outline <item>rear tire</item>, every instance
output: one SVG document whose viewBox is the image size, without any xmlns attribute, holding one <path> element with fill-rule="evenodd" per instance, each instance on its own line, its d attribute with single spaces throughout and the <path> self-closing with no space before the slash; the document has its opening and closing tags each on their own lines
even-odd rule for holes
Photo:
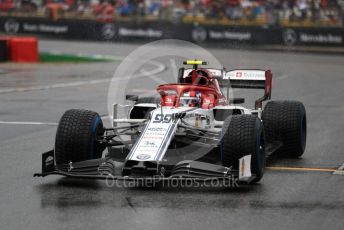
<svg viewBox="0 0 344 230">
<path fill-rule="evenodd" d="M 103 135 L 104 131 L 102 121 L 100 117 L 96 112 L 85 110 L 72 109 L 65 112 L 60 120 L 57 130 L 55 142 L 55 159 L 57 165 L 65 164 L 71 162 L 75 162 L 99 158 L 101 158 L 104 148 L 96 139 L 97 136 Z"/>
<path fill-rule="evenodd" d="M 278 149 L 276 153 L 284 157 L 291 157 L 295 158 L 299 157 L 304 153 L 306 145 L 307 127 L 306 111 L 304 106 L 301 102 L 295 101 L 271 101 L 266 104 L 262 114 L 262 118 L 264 125 L 265 140 L 267 145 L 271 145 L 275 142 L 282 142 L 283 146 L 279 149 Z"/>
<path fill-rule="evenodd" d="M 228 167 L 233 166 L 234 169 L 239 169 L 239 159 L 246 155 L 251 155 L 251 172 L 257 176 L 251 183 L 256 183 L 262 178 L 264 170 L 265 164 L 264 146 L 263 137 L 263 126 L 261 120 L 257 116 L 251 115 L 235 115 L 233 116 L 229 116 L 224 122 L 223 128 L 222 149 L 222 161 L 224 166 Z"/>
</svg>

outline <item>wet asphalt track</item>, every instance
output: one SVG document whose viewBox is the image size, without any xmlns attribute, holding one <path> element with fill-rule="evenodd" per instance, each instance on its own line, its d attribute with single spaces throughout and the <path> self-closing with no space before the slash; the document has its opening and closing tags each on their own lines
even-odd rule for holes
<svg viewBox="0 0 344 230">
<path fill-rule="evenodd" d="M 258 185 L 236 189 L 206 188 L 169 189 L 117 188 L 109 188 L 102 182 L 63 179 L 57 176 L 43 178 L 33 178 L 32 174 L 40 170 L 41 164 L 41 153 L 53 147 L 56 128 L 53 124 L 8 124 L 0 123 L 0 229 L 173 229 L 342 229 L 344 222 L 344 176 L 334 175 L 329 172 L 304 172 L 267 170 L 263 179 Z M 251 51 L 208 49 L 227 67 L 271 68 L 275 75 L 273 90 L 273 99 L 296 99 L 304 102 L 308 115 L 308 137 L 307 148 L 303 158 L 296 160 L 281 160 L 272 162 L 271 165 L 280 166 L 327 168 L 337 168 L 344 163 L 343 139 L 344 135 L 344 86 L 343 75 L 344 57 L 338 56 Z M 0 64 L 0 121 L 29 122 L 49 122 L 56 123 L 65 110 L 71 108 L 87 108 L 97 111 L 101 114 L 107 115 L 107 79 L 111 77 L 118 63 L 102 63 L 96 64 L 23 65 Z M 125 56 L 138 45 L 42 41 L 40 48 L 45 51 L 57 50 L 70 53 L 77 52 Z M 70 85 L 71 82 L 89 81 L 102 78 L 104 82 L 93 84 Z M 43 86 L 61 84 L 54 88 L 38 90 Z M 15 88 L 25 88 L 26 92 L 15 92 Z"/>
</svg>

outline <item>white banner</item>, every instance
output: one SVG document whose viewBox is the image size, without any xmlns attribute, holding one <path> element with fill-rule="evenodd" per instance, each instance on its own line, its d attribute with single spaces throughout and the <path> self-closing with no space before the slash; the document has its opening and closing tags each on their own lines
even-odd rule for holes
<svg viewBox="0 0 344 230">
<path fill-rule="evenodd" d="M 158 109 L 153 112 L 151 121 L 148 123 L 136 144 L 134 146 L 129 155 L 129 160 L 142 161 L 156 161 L 161 160 L 165 153 L 169 145 L 174 133 L 177 126 L 174 122 L 173 119 L 172 113 L 163 113 Z"/>
</svg>

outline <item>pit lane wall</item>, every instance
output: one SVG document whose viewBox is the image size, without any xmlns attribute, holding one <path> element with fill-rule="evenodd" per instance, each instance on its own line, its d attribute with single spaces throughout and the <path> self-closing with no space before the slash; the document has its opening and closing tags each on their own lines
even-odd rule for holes
<svg viewBox="0 0 344 230">
<path fill-rule="evenodd" d="M 344 28 L 331 28 L 327 27 L 319 28 L 303 28 L 299 27 L 291 28 L 278 28 L 252 26 L 242 27 L 214 25 L 208 26 L 204 25 L 200 26 L 195 26 L 191 24 L 176 24 L 165 22 L 146 22 L 142 23 L 122 22 L 103 23 L 94 21 L 62 19 L 55 21 L 39 18 L 18 18 L 0 17 L 0 31 L 6 34 L 33 34 L 57 37 L 68 39 L 79 39 L 109 41 L 128 41 L 155 40 L 171 38 L 185 40 L 200 43 L 213 43 L 233 45 L 249 44 L 254 45 L 282 45 L 295 46 L 299 45 L 344 47 Z"/>
</svg>

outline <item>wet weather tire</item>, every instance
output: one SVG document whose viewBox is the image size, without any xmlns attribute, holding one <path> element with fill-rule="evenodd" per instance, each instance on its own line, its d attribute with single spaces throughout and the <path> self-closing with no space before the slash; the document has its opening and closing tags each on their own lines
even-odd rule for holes
<svg viewBox="0 0 344 230">
<path fill-rule="evenodd" d="M 264 170 L 265 164 L 264 146 L 263 137 L 263 127 L 262 123 L 258 117 L 253 115 L 236 115 L 228 117 L 224 122 L 223 129 L 223 134 L 221 146 L 222 160 L 224 166 L 228 167 L 233 166 L 234 170 L 239 168 L 239 159 L 246 155 L 251 155 L 251 172 L 256 175 L 256 179 L 250 183 L 256 183 L 262 178 Z"/>
<path fill-rule="evenodd" d="M 87 110 L 72 109 L 65 112 L 60 121 L 57 130 L 55 142 L 55 159 L 57 165 L 63 164 L 71 162 L 75 162 L 99 158 L 102 156 L 103 147 L 97 140 L 96 142 L 96 137 L 102 135 L 104 132 L 102 121 L 99 115 L 95 112 Z"/>
<path fill-rule="evenodd" d="M 304 106 L 301 102 L 295 101 L 271 101 L 266 104 L 262 114 L 262 118 L 264 125 L 264 129 L 266 144 L 270 145 L 276 142 L 281 142 L 282 146 L 276 153 L 281 155 L 284 157 L 290 157 L 295 158 L 299 157 L 304 153 L 306 145 L 307 127 L 306 111 Z"/>
</svg>

